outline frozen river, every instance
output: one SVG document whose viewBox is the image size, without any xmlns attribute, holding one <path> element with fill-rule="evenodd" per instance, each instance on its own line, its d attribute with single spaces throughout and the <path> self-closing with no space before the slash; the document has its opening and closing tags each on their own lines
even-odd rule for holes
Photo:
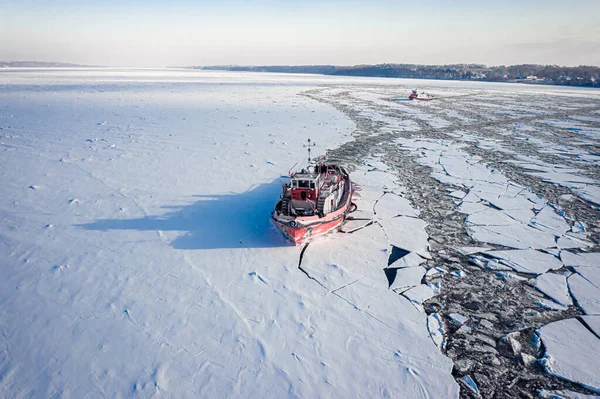
<svg viewBox="0 0 600 399">
<path fill-rule="evenodd" d="M 0 397 L 151 397 L 159 393 L 168 397 L 463 397 L 560 391 L 600 392 L 600 260 L 597 256 L 600 194 L 600 92 L 592 90 L 538 86 L 157 69 L 7 70 L 0 71 L 0 292 Z M 306 157 L 303 145 L 308 137 L 316 142 L 315 156 L 329 153 L 346 161 L 360 187 L 355 218 L 339 232 L 302 248 L 289 245 L 268 222 L 288 170 Z M 416 86 L 438 97 L 429 103 L 396 101 Z"/>
</svg>

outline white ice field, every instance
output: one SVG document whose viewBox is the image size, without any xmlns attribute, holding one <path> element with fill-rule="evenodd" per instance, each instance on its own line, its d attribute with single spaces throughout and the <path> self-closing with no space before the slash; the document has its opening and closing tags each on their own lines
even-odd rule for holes
<svg viewBox="0 0 600 399">
<path fill-rule="evenodd" d="M 530 276 L 531 284 L 547 296 L 545 306 L 579 306 L 585 316 L 542 326 L 538 332 L 548 351 L 538 360 L 547 372 L 600 393 L 600 261 L 590 234 L 598 227 L 574 220 L 551 203 L 464 150 L 469 144 L 509 152 L 500 142 L 459 130 L 448 131 L 453 141 L 422 135 L 425 124 L 441 130 L 467 117 L 432 104 L 407 104 L 390 100 L 418 84 L 443 97 L 473 94 L 506 102 L 513 117 L 529 106 L 518 101 L 518 93 L 539 94 L 540 113 L 557 97 L 574 99 L 564 105 L 566 114 L 580 99 L 600 101 L 599 91 L 547 87 L 292 75 L 171 70 L 0 70 L 0 397 L 177 398 L 350 397 L 457 398 L 461 389 L 478 389 L 471 376 L 459 385 L 452 374 L 453 361 L 444 355 L 444 327 L 436 313 L 427 315 L 422 304 L 444 287 L 425 283 L 423 276 L 449 272 L 424 267 L 431 256 L 425 222 L 419 216 L 419 205 L 404 198 L 408 189 L 376 151 L 361 161 L 351 176 L 362 188 L 356 201 L 360 209 L 342 231 L 312 243 L 304 249 L 290 245 L 270 224 L 269 217 L 289 168 L 306 157 L 303 145 L 308 137 L 316 141 L 315 156 L 353 140 L 356 125 L 338 109 L 301 94 L 317 88 L 325 101 L 345 92 L 358 102 L 345 105 L 380 123 L 382 131 L 414 131 L 415 137 L 391 143 L 412 156 L 444 184 L 465 217 L 465 226 L 481 247 L 456 249 L 467 252 L 485 268 Z M 514 162 L 533 178 L 546 179 L 596 207 L 600 202 L 600 183 L 588 171 L 599 166 L 600 111 L 590 109 L 567 120 L 548 118 L 545 124 L 578 132 L 580 139 L 560 146 L 531 132 L 541 128 L 520 123 L 511 134 L 565 160 L 562 166 L 524 154 L 514 154 Z M 394 263 L 395 278 L 391 286 L 384 272 L 393 245 L 407 253 Z M 490 108 L 489 119 L 506 117 L 503 110 Z M 402 119 L 390 116 L 389 109 L 402 113 Z M 570 272 L 553 273 L 565 266 Z"/>
</svg>

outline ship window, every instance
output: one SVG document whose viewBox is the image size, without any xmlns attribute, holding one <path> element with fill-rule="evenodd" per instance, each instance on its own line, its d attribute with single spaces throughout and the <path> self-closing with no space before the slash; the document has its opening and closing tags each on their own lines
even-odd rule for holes
<svg viewBox="0 0 600 399">
<path fill-rule="evenodd" d="M 315 189 L 316 188 L 315 183 L 315 181 L 310 181 L 310 187 L 311 189 Z"/>
<path fill-rule="evenodd" d="M 309 188 L 309 181 L 307 180 L 299 180 L 298 183 L 299 183 L 299 187 L 302 188 Z"/>
</svg>

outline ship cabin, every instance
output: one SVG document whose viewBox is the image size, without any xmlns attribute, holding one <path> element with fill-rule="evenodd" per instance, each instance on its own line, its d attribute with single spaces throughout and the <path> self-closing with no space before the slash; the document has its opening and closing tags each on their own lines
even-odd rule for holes
<svg viewBox="0 0 600 399">
<path fill-rule="evenodd" d="M 290 183 L 291 191 L 291 199 L 298 201 L 305 201 L 307 200 L 316 201 L 318 197 L 319 183 L 319 174 L 315 173 L 297 173 L 292 176 Z"/>
</svg>

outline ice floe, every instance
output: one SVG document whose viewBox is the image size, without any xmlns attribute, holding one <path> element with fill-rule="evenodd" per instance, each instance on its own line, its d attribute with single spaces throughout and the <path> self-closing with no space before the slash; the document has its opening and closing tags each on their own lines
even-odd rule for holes
<svg viewBox="0 0 600 399">
<path fill-rule="evenodd" d="M 562 275 L 553 273 L 546 273 L 536 277 L 534 284 L 535 288 L 542 292 L 557 303 L 563 306 L 569 306 L 573 304 L 570 296 L 568 290 L 566 277 Z"/>
<path fill-rule="evenodd" d="M 541 209 L 533 219 L 531 219 L 530 224 L 532 226 L 546 232 L 552 233 L 557 236 L 560 236 L 567 232 L 570 228 L 569 224 L 565 221 L 564 217 L 557 214 L 551 206 L 546 206 Z"/>
<path fill-rule="evenodd" d="M 546 349 L 545 354 L 540 362 L 547 372 L 552 375 L 577 383 L 595 392 L 600 393 L 600 357 L 600 339 L 589 331 L 582 323 L 575 319 L 566 319 L 545 325 L 537 330 Z"/>
<path fill-rule="evenodd" d="M 392 263 L 389 267 L 396 268 L 408 268 L 418 266 L 425 262 L 426 260 L 416 252 L 409 252 L 409 253 L 397 260 Z"/>
<path fill-rule="evenodd" d="M 409 289 L 402 294 L 407 297 L 410 301 L 417 305 L 421 305 L 427 300 L 438 294 L 440 289 L 440 284 L 422 284 Z"/>
<path fill-rule="evenodd" d="M 588 327 L 593 332 L 600 338 L 600 316 L 581 316 L 581 318 Z"/>
<path fill-rule="evenodd" d="M 444 332 L 445 332 L 443 324 L 441 317 L 438 313 L 432 313 L 427 316 L 427 326 L 431 337 L 434 342 L 442 351 L 445 347 L 445 339 Z"/>
<path fill-rule="evenodd" d="M 579 266 L 586 267 L 596 267 L 600 268 L 600 253 L 575 253 L 567 251 L 562 251 L 560 256 L 565 265 L 575 267 Z"/>
<path fill-rule="evenodd" d="M 529 226 L 521 224 L 514 224 L 506 226 L 467 226 L 467 230 L 475 240 L 491 244 L 495 244 L 518 249 L 526 249 L 531 248 L 536 249 L 551 248 L 556 246 L 555 236 L 553 234 L 537 230 Z"/>
<path fill-rule="evenodd" d="M 564 306 L 559 304 L 554 301 L 550 300 L 547 300 L 543 298 L 540 298 L 540 299 L 536 301 L 536 304 L 542 308 L 546 309 L 547 310 L 553 310 L 560 311 L 565 310 L 568 308 Z"/>
<path fill-rule="evenodd" d="M 491 249 L 490 247 L 462 247 L 458 249 L 458 252 L 464 255 L 471 255 L 473 254 L 487 251 Z"/>
<path fill-rule="evenodd" d="M 544 389 L 539 391 L 538 397 L 544 399 L 596 399 L 600 398 L 600 396 L 596 395 L 592 395 L 584 394 L 577 392 L 569 390 L 548 390 Z"/>
<path fill-rule="evenodd" d="M 494 251 L 489 251 L 484 254 L 498 259 L 503 264 L 518 272 L 533 274 L 542 274 L 549 270 L 559 269 L 563 266 L 562 262 L 553 255 L 530 249 L 528 250 L 516 250 Z"/>
<path fill-rule="evenodd" d="M 378 200 L 374 207 L 375 213 L 378 219 L 389 219 L 399 215 L 404 216 L 417 217 L 418 215 L 407 199 L 392 193 L 386 193 Z"/>
<path fill-rule="evenodd" d="M 419 267 L 413 267 L 398 269 L 395 270 L 395 276 L 393 281 L 389 288 L 393 290 L 400 290 L 408 287 L 412 287 L 421 284 L 421 281 L 426 272 L 426 271 L 423 267 L 417 266 Z"/>
<path fill-rule="evenodd" d="M 587 268 L 580 268 L 581 272 L 576 273 L 568 277 L 568 286 L 571 293 L 577 304 L 583 311 L 586 315 L 600 315 L 600 290 L 598 286 L 592 282 L 589 278 L 600 279 L 600 273 L 597 269 L 589 272 L 587 276 L 582 275 L 582 271 L 584 274 Z"/>
<path fill-rule="evenodd" d="M 428 235 L 425 230 L 426 222 L 420 219 L 403 216 L 399 216 L 389 219 L 382 223 L 382 226 L 391 245 L 401 248 L 408 251 L 423 252 L 428 250 Z"/>
</svg>

